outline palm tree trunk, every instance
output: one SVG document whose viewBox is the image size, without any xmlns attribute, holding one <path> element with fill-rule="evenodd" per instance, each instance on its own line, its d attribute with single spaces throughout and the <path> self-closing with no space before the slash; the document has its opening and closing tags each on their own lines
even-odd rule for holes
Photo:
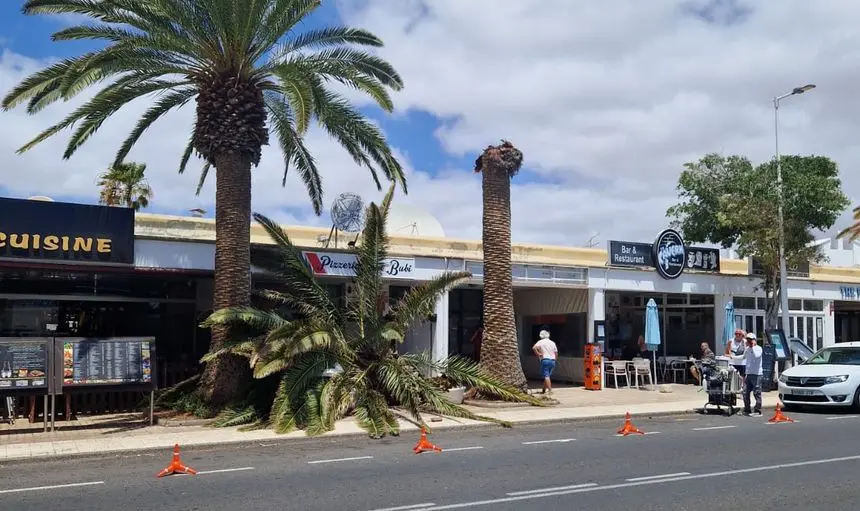
<svg viewBox="0 0 860 511">
<path fill-rule="evenodd" d="M 520 359 L 514 312 L 512 282 L 510 178 L 506 169 L 493 163 L 493 159 L 485 157 L 482 173 L 483 203 L 483 230 L 484 292 L 483 314 L 484 330 L 479 362 L 494 376 L 518 388 L 527 389 L 527 384 Z"/>
<path fill-rule="evenodd" d="M 216 227 L 214 295 L 213 304 L 214 311 L 229 306 L 242 306 L 250 304 L 250 236 L 251 214 L 251 162 L 246 158 L 236 154 L 223 154 L 216 156 Z M 249 379 L 249 370 L 245 360 L 236 356 L 223 356 L 207 364 L 201 377 L 200 388 L 201 396 L 213 407 L 219 408 L 235 400 Z M 212 328 L 211 350 L 227 340 L 228 331 L 223 328 Z"/>
</svg>

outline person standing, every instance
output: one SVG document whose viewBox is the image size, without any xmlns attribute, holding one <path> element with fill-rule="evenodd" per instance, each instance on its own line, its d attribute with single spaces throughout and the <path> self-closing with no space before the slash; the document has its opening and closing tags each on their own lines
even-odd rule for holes
<svg viewBox="0 0 860 511">
<path fill-rule="evenodd" d="M 555 367 L 558 354 L 558 350 L 556 344 L 550 338 L 550 333 L 546 330 L 541 330 L 539 334 L 539 340 L 533 347 L 533 351 L 540 361 L 542 375 L 543 377 L 543 394 L 552 394 L 551 376 Z"/>
<path fill-rule="evenodd" d="M 734 333 L 734 338 L 727 341 L 725 349 L 725 355 L 731 357 L 731 364 L 742 378 L 745 376 L 745 364 L 743 356 L 745 349 L 745 332 L 740 329 L 736 329 Z"/>
<path fill-rule="evenodd" d="M 757 339 L 755 333 L 748 333 L 746 336 L 746 348 L 743 355 L 745 363 L 746 373 L 744 379 L 743 393 L 744 409 L 744 414 L 759 417 L 762 415 L 761 411 L 762 405 L 761 382 L 763 372 L 762 359 L 763 349 L 757 345 Z M 755 405 L 751 412 L 750 394 L 752 393 L 755 400 Z"/>
</svg>

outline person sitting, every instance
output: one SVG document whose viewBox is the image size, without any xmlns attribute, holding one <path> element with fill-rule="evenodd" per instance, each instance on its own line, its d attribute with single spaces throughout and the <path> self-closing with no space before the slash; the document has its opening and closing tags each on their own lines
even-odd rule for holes
<svg viewBox="0 0 860 511">
<path fill-rule="evenodd" d="M 710 348 L 707 342 L 702 342 L 700 346 L 701 352 L 701 357 L 700 362 L 703 368 L 698 368 L 699 364 L 695 364 L 690 367 L 690 372 L 697 381 L 698 385 L 702 385 L 702 376 L 704 376 L 705 371 L 704 366 L 712 364 L 715 360 L 715 354 Z"/>
</svg>

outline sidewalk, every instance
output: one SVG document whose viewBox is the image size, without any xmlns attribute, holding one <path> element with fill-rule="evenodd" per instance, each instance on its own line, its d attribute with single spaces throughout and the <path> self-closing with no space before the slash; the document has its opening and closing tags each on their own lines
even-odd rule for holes
<svg viewBox="0 0 860 511">
<path fill-rule="evenodd" d="M 280 442 L 308 438 L 302 430 L 278 436 L 271 430 L 242 432 L 235 428 L 212 428 L 201 425 L 173 426 L 158 425 L 150 427 L 140 420 L 140 416 L 126 414 L 83 419 L 69 423 L 60 421 L 56 423 L 56 431 L 43 433 L 41 423 L 31 424 L 21 421 L 12 426 L 0 425 L 0 462 L 33 458 L 46 458 L 167 449 L 178 443 L 184 448 L 228 444 Z M 560 405 L 545 408 L 531 407 L 466 407 L 475 413 L 511 422 L 514 426 L 537 423 L 579 421 L 623 417 L 626 412 L 642 417 L 688 413 L 701 408 L 708 398 L 695 385 L 658 385 L 658 390 L 614 389 L 592 392 L 579 387 L 558 388 L 553 395 Z M 351 418 L 337 422 L 334 430 L 322 437 L 366 435 Z M 463 420 L 443 419 L 437 422 L 429 422 L 431 428 L 436 429 L 475 427 L 496 427 L 482 422 Z M 777 392 L 763 394 L 765 408 L 776 407 Z M 417 428 L 412 424 L 401 422 L 402 432 L 412 431 Z"/>
</svg>

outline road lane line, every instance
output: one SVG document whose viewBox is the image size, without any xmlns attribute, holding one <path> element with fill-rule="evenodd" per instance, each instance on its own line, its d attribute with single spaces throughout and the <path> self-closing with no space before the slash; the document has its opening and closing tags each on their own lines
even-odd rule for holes
<svg viewBox="0 0 860 511">
<path fill-rule="evenodd" d="M 855 419 L 859 417 L 860 417 L 860 416 L 854 415 L 847 415 L 845 416 L 836 416 L 828 417 L 825 419 L 830 420 L 851 419 Z"/>
<path fill-rule="evenodd" d="M 484 449 L 484 447 L 482 446 L 471 446 L 469 447 L 445 448 L 444 448 L 442 452 L 461 451 L 473 450 Z"/>
<path fill-rule="evenodd" d="M 691 474 L 688 472 L 680 472 L 678 473 L 665 474 L 659 475 L 647 476 L 632 478 L 625 479 L 626 481 L 631 482 L 645 481 L 676 477 L 687 476 Z"/>
<path fill-rule="evenodd" d="M 400 506 L 396 507 L 380 508 L 372 510 L 370 511 L 399 511 L 418 510 L 434 506 L 436 503 L 423 503 L 419 504 Z"/>
<path fill-rule="evenodd" d="M 221 469 L 204 471 L 200 471 L 195 475 L 201 475 L 214 474 L 234 472 L 254 470 L 254 467 L 240 467 L 239 468 L 235 468 Z M 179 476 L 185 476 L 189 474 L 181 474 L 175 474 Z"/>
<path fill-rule="evenodd" d="M 525 501 L 535 499 L 601 491 L 605 491 L 642 486 L 662 484 L 673 482 L 714 478 L 720 478 L 730 475 L 778 470 L 850 461 L 860 461 L 860 455 L 823 459 L 738 469 L 662 479 L 655 479 L 644 481 L 629 482 L 603 486 L 598 486 L 525 495 L 521 495 L 480 501 L 464 502 L 454 504 L 425 508 L 420 511 L 440 511 L 493 505 L 512 502 Z"/>
<path fill-rule="evenodd" d="M 735 425 L 725 425 L 723 426 L 702 427 L 696 428 L 692 428 L 693 431 L 704 431 L 712 430 L 729 429 L 738 427 Z"/>
<path fill-rule="evenodd" d="M 101 485 L 105 484 L 104 481 L 95 481 L 91 482 L 73 483 L 56 485 L 33 487 L 12 489 L 0 490 L 0 494 L 18 493 L 22 492 L 69 488 L 90 486 Z"/>
<path fill-rule="evenodd" d="M 507 496 L 511 496 L 530 495 L 564 490 L 568 490 L 593 487 L 598 485 L 595 483 L 585 483 L 576 485 L 539 489 L 514 492 L 506 493 Z"/>
<path fill-rule="evenodd" d="M 317 464 L 332 463 L 350 461 L 370 459 L 374 456 L 361 456 L 359 457 L 352 457 L 336 459 L 318 460 L 313 461 L 309 461 L 308 464 Z"/>
<path fill-rule="evenodd" d="M 661 432 L 657 431 L 655 432 L 645 432 L 644 435 L 651 435 L 662 434 Z M 625 435 L 621 434 L 616 434 L 616 437 L 625 437 Z M 626 436 L 633 436 L 633 437 L 637 436 L 641 436 L 641 435 L 632 434 Z"/>
<path fill-rule="evenodd" d="M 522 445 L 533 445 L 553 443 L 567 443 L 576 440 L 572 438 L 566 439 L 544 440 L 538 441 L 534 441 L 522 442 Z"/>
</svg>

